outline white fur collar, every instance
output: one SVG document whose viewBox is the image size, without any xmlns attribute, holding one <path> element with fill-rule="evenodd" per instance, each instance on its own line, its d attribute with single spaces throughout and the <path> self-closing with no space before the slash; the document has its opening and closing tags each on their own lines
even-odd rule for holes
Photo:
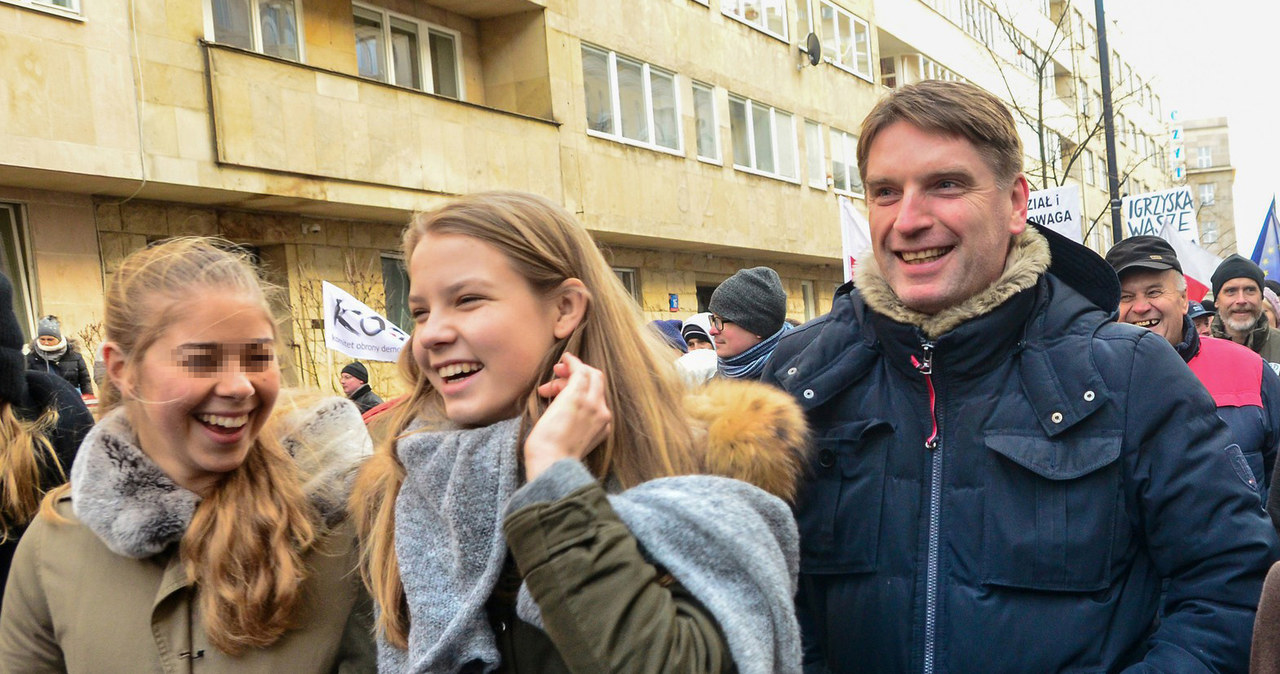
<svg viewBox="0 0 1280 674">
<path fill-rule="evenodd" d="M 866 254 L 858 258 L 855 273 L 855 285 L 870 309 L 901 323 L 919 326 L 928 338 L 934 339 L 972 319 L 985 314 L 1002 304 L 1015 294 L 1033 286 L 1049 267 L 1051 259 L 1048 241 L 1031 226 L 1022 233 L 1014 237 L 1002 275 L 985 290 L 954 306 L 931 315 L 908 308 L 900 299 L 883 276 L 873 255 Z"/>
</svg>

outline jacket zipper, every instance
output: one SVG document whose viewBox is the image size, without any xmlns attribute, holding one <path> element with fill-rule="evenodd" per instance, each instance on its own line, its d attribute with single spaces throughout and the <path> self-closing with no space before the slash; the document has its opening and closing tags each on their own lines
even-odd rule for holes
<svg viewBox="0 0 1280 674">
<path fill-rule="evenodd" d="M 930 486 L 929 527 L 926 578 L 925 636 L 923 666 L 923 674 L 933 674 L 935 663 L 938 582 L 938 561 L 939 555 L 942 461 L 937 410 L 937 395 L 932 379 L 935 342 L 925 340 L 922 344 L 923 361 L 912 358 L 913 365 L 924 376 L 929 398 L 929 409 L 932 426 L 930 435 L 923 444 L 930 455 Z"/>
</svg>

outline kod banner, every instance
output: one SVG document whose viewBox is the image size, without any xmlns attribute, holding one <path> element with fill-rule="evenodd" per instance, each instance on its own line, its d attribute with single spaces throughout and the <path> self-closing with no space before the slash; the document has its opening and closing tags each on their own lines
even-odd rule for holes
<svg viewBox="0 0 1280 674">
<path fill-rule="evenodd" d="M 1198 230 L 1196 222 L 1196 210 L 1190 187 L 1182 186 L 1165 191 L 1122 197 L 1122 213 L 1125 226 L 1125 238 L 1140 235 L 1161 236 L 1165 226 L 1171 227 L 1177 234 L 1198 245 Z"/>
<path fill-rule="evenodd" d="M 322 286 L 324 313 L 324 330 L 326 347 L 355 358 L 369 360 L 395 362 L 408 336 L 404 331 L 339 287 L 325 281 Z"/>
<path fill-rule="evenodd" d="M 1073 184 L 1030 192 L 1028 204 L 1028 220 L 1063 235 L 1077 243 L 1083 243 L 1081 223 L 1081 198 L 1079 186 Z"/>
</svg>

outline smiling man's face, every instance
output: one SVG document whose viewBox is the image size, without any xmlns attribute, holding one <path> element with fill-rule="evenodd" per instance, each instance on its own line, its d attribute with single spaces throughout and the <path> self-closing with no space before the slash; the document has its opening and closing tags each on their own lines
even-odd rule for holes
<svg viewBox="0 0 1280 674">
<path fill-rule="evenodd" d="M 1185 285 L 1179 290 L 1180 273 L 1174 270 L 1153 270 L 1141 269 L 1124 272 L 1120 278 L 1122 290 L 1119 308 L 1119 322 L 1137 325 L 1162 335 L 1172 344 L 1176 345 L 1183 340 L 1183 319 L 1188 307 Z"/>
</svg>

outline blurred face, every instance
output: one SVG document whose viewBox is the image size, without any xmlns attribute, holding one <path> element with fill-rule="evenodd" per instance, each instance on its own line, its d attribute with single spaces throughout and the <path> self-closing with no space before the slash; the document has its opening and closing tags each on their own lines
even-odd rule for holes
<svg viewBox="0 0 1280 674">
<path fill-rule="evenodd" d="M 1202 336 L 1211 336 L 1211 315 L 1207 314 L 1193 319 L 1193 323 L 1198 334 Z"/>
<path fill-rule="evenodd" d="M 908 307 L 930 315 L 960 303 L 987 288 L 1003 271 L 1011 237 L 1025 230 L 1028 190 L 1025 178 L 1019 174 L 1009 186 L 1002 186 L 975 148 L 967 139 L 923 131 L 905 122 L 895 122 L 877 134 L 870 149 L 866 167 L 869 220 L 875 258 L 891 288 Z"/>
<path fill-rule="evenodd" d="M 718 357 L 725 359 L 731 358 L 748 350 L 763 341 L 763 337 L 754 334 L 729 321 L 717 316 L 713 316 L 711 321 L 710 334 L 715 342 L 715 346 Z"/>
<path fill-rule="evenodd" d="M 279 370 L 274 355 L 274 331 L 269 317 L 255 301 L 207 289 L 182 299 L 183 307 L 174 321 L 134 364 L 127 363 L 113 344 L 104 350 L 109 374 L 125 396 L 126 413 L 138 436 L 141 449 L 179 485 L 203 495 L 226 473 L 240 466 L 268 418 L 279 391 Z"/>
<path fill-rule="evenodd" d="M 340 384 L 345 394 L 349 396 L 366 383 L 353 376 L 345 372 L 340 374 Z"/>
<path fill-rule="evenodd" d="M 712 342 L 696 337 L 688 337 L 686 342 L 690 351 L 699 350 L 714 349 Z"/>
<path fill-rule="evenodd" d="M 570 335 L 581 317 L 565 317 L 556 298 L 541 296 L 498 249 L 475 238 L 453 234 L 427 234 L 415 248 L 409 262 L 410 289 L 409 307 L 416 323 L 412 338 L 413 356 L 432 387 L 441 395 L 448 419 L 463 426 L 484 426 L 517 415 L 537 382 L 540 365 L 557 341 Z"/>
<path fill-rule="evenodd" d="M 1264 301 L 1260 305 L 1264 315 L 1266 316 L 1270 327 L 1275 328 L 1277 327 L 1277 318 L 1271 305 L 1269 302 Z"/>
<path fill-rule="evenodd" d="M 1229 333 L 1244 334 L 1253 328 L 1263 311 L 1262 305 L 1264 302 L 1260 288 L 1251 278 L 1237 278 L 1226 281 L 1214 299 L 1223 322 Z"/>
<path fill-rule="evenodd" d="M 1176 345 L 1182 341 L 1183 318 L 1187 310 L 1187 300 L 1185 290 L 1179 291 L 1177 285 L 1179 273 L 1173 270 L 1135 270 L 1126 272 L 1121 279 L 1122 291 L 1119 308 L 1119 321 L 1143 327 L 1163 336 L 1172 344 Z"/>
<path fill-rule="evenodd" d="M 46 336 L 39 336 L 38 341 L 42 346 L 51 347 L 55 346 L 59 343 L 59 339 L 52 336 Z"/>
</svg>

